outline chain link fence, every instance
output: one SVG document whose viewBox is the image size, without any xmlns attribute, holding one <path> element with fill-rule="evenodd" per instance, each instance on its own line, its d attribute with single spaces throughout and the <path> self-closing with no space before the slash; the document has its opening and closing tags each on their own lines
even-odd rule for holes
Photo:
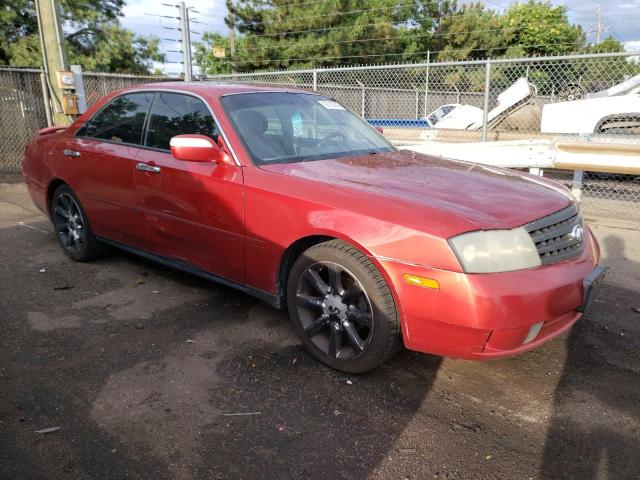
<svg viewBox="0 0 640 480">
<path fill-rule="evenodd" d="M 87 107 L 91 106 L 105 96 L 113 91 L 137 85 L 158 82 L 164 82 L 176 79 L 163 76 L 145 76 L 118 74 L 101 73 L 83 72 L 82 76 Z"/>
<path fill-rule="evenodd" d="M 311 89 L 331 96 L 373 124 L 386 127 L 389 138 L 418 141 L 429 139 L 457 142 L 487 140 L 526 139 L 563 135 L 615 135 L 624 141 L 640 136 L 640 98 L 629 96 L 640 93 L 640 62 L 637 53 L 622 52 L 618 53 L 539 58 L 489 60 L 336 68 L 215 75 L 208 79 L 223 82 L 267 84 Z"/>
<path fill-rule="evenodd" d="M 628 155 L 635 156 L 636 168 L 640 163 L 640 62 L 638 53 L 621 53 L 556 57 L 333 68 L 217 75 L 210 79 L 221 82 L 254 83 L 311 89 L 332 97 L 376 127 L 382 127 L 386 137 L 400 145 L 414 144 L 538 140 L 574 142 L 584 145 L 591 142 L 626 146 Z M 583 207 L 591 211 L 640 220 L 640 180 L 637 176 L 587 171 L 581 180 Z M 561 172 L 547 172 L 573 186 L 572 175 Z"/>
<path fill-rule="evenodd" d="M 47 121 L 45 107 L 42 95 L 41 76 L 40 70 L 32 69 L 0 69 L 0 173 L 15 173 L 20 171 L 24 154 L 24 148 L 39 129 L 47 126 Z"/>
<path fill-rule="evenodd" d="M 400 146 L 415 143 L 461 144 L 484 141 L 559 140 L 589 145 L 602 142 L 625 146 L 636 166 L 640 161 L 640 53 L 613 53 L 558 57 L 490 60 L 314 69 L 217 75 L 206 79 L 227 83 L 253 83 L 293 87 L 320 92 L 335 99 L 374 125 L 384 129 L 385 136 Z M 25 146 L 38 129 L 47 126 L 39 69 L 0 69 L 0 172 L 19 172 Z M 583 205 L 594 211 L 640 217 L 640 184 L 636 176 L 587 171 L 582 182 Z M 138 84 L 176 80 L 166 77 L 83 72 L 85 102 L 90 106 L 112 91 Z M 572 177 L 560 172 L 560 176 L 569 184 L 573 183 Z"/>
<path fill-rule="evenodd" d="M 43 95 L 42 74 L 41 69 L 13 68 L 0 68 L 0 173 L 19 173 L 21 170 L 25 147 L 36 134 L 39 129 L 47 127 L 46 108 Z M 118 74 L 83 72 L 82 76 L 83 80 L 85 100 L 88 107 L 112 91 L 140 84 L 176 80 L 172 78 L 160 76 L 142 76 Z"/>
</svg>

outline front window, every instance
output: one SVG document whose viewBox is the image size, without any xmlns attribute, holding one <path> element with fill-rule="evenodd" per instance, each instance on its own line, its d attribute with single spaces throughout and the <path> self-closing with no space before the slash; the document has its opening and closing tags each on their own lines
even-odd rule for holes
<svg viewBox="0 0 640 480">
<path fill-rule="evenodd" d="M 184 134 L 200 134 L 208 136 L 217 141 L 218 130 L 214 120 L 207 106 L 199 99 L 189 95 L 165 92 L 158 92 L 155 96 L 149 117 L 144 145 L 150 147 L 166 150 L 170 149 L 170 139 L 174 136 Z"/>
<path fill-rule="evenodd" d="M 295 93 L 265 92 L 228 95 L 222 98 L 222 104 L 235 129 L 254 161 L 258 164 L 296 162 L 361 155 L 395 151 L 395 147 L 388 142 L 358 117 L 331 99 L 319 95 Z"/>
</svg>

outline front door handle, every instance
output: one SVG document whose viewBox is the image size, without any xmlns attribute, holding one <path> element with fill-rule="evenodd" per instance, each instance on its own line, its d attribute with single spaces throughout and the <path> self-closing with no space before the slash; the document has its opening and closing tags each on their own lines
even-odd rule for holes
<svg viewBox="0 0 640 480">
<path fill-rule="evenodd" d="M 69 149 L 64 149 L 63 154 L 65 156 L 74 157 L 78 157 L 80 156 L 80 152 Z"/>
<path fill-rule="evenodd" d="M 157 166 L 148 165 L 148 164 L 141 162 L 140 162 L 136 164 L 136 169 L 142 171 L 144 171 L 152 173 L 159 173 L 161 170 L 161 168 Z"/>
</svg>

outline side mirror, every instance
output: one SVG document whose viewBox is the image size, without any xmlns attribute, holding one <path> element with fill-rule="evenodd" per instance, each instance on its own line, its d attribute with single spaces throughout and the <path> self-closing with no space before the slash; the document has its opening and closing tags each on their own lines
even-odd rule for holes
<svg viewBox="0 0 640 480">
<path fill-rule="evenodd" d="M 204 135 L 194 134 L 188 134 L 186 135 L 179 135 L 175 136 L 170 139 L 170 150 L 174 158 L 184 161 L 199 162 L 213 162 L 218 163 L 222 160 L 224 153 L 213 139 Z"/>
</svg>

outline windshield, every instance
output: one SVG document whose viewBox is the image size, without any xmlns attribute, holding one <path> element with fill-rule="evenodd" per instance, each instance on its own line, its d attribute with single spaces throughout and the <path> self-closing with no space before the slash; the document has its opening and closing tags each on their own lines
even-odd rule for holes
<svg viewBox="0 0 640 480">
<path fill-rule="evenodd" d="M 296 162 L 370 154 L 395 151 L 395 147 L 359 118 L 336 102 L 324 96 L 300 93 L 265 92 L 227 95 L 220 100 L 235 129 L 256 164 Z"/>
</svg>

